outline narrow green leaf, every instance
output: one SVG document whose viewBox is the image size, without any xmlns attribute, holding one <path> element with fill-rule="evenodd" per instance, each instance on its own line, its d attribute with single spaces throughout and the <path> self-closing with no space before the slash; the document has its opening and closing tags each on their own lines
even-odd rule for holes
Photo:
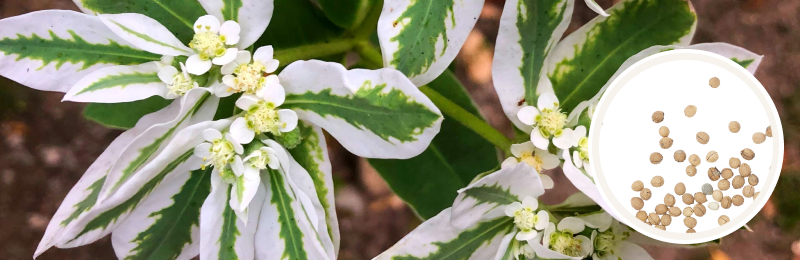
<svg viewBox="0 0 800 260">
<path fill-rule="evenodd" d="M 425 73 L 439 56 L 443 55 L 448 46 L 447 22 L 450 26 L 455 27 L 455 14 L 453 10 L 454 0 L 416 0 L 405 10 L 397 20 L 402 21 L 406 20 L 409 23 L 404 25 L 404 29 L 397 35 L 391 38 L 391 41 L 399 43 L 399 50 L 393 53 L 393 58 L 390 64 L 394 65 L 399 70 L 409 77 L 413 77 Z M 441 51 L 437 54 L 436 44 L 440 37 L 443 39 L 443 46 Z M 448 15 L 451 19 L 447 19 Z"/>
<path fill-rule="evenodd" d="M 243 5 L 243 4 L 242 0 L 223 0 L 224 5 L 222 10 L 223 18 L 226 21 L 230 20 L 231 21 L 238 21 L 238 18 L 239 10 Z"/>
<path fill-rule="evenodd" d="M 107 176 L 104 176 L 93 183 L 85 190 L 87 191 L 91 190 L 90 194 L 81 201 L 73 206 L 74 210 L 69 216 L 60 223 L 61 227 L 66 227 L 70 223 L 79 217 L 83 213 L 90 210 L 94 206 L 96 202 L 102 187 L 105 181 Z"/>
<path fill-rule="evenodd" d="M 546 58 L 555 44 L 561 37 L 566 27 L 561 25 L 568 25 L 571 13 L 572 4 L 567 4 L 567 0 L 549 0 L 545 1 L 533 0 L 520 0 L 517 7 L 519 13 L 526 12 L 517 16 L 516 24 L 520 38 L 518 43 L 522 50 L 522 66 L 519 67 L 519 71 L 523 78 L 523 86 L 525 90 L 525 102 L 529 105 L 536 106 L 536 101 L 538 97 L 536 93 L 536 89 L 543 72 Z M 570 16 L 565 16 L 568 12 Z"/>
<path fill-rule="evenodd" d="M 516 202 L 522 201 L 522 199 L 515 195 L 511 193 L 510 189 L 502 187 L 498 185 L 493 185 L 491 186 L 479 186 L 468 189 L 463 192 L 467 197 L 471 197 L 477 200 L 478 204 L 491 203 L 502 205 L 507 205 Z"/>
<path fill-rule="evenodd" d="M 480 223 L 475 227 L 467 230 L 459 234 L 455 239 L 448 241 L 431 243 L 438 249 L 425 257 L 416 257 L 408 255 L 404 256 L 397 256 L 390 258 L 393 260 L 406 260 L 429 259 L 469 259 L 476 250 L 496 237 L 498 234 L 510 232 L 513 227 L 513 219 L 504 217 L 489 221 Z"/>
<path fill-rule="evenodd" d="M 276 207 L 278 212 L 278 220 L 280 227 L 279 237 L 284 241 L 284 251 L 281 259 L 307 259 L 306 253 L 303 247 L 303 234 L 298 226 L 294 210 L 292 206 L 293 199 L 286 188 L 284 177 L 280 172 L 273 170 L 268 170 L 271 191 L 272 195 L 269 202 Z"/>
<path fill-rule="evenodd" d="M 123 88 L 126 86 L 134 84 L 161 83 L 161 81 L 156 73 L 132 73 L 130 74 L 123 74 L 109 75 L 103 78 L 102 78 L 83 89 L 76 94 L 80 94 L 100 90 L 102 89 L 118 87 Z"/>
<path fill-rule="evenodd" d="M 194 0 L 75 0 L 77 4 L 85 9 L 97 13 L 108 14 L 131 13 L 138 13 L 146 15 L 158 21 L 178 37 L 182 42 L 187 43 L 191 40 L 194 34 L 192 27 L 197 18 L 207 14 L 198 1 Z"/>
<path fill-rule="evenodd" d="M 229 203 L 225 203 L 225 208 L 223 212 L 222 211 L 223 217 L 222 229 L 219 240 L 220 249 L 218 253 L 218 259 L 223 260 L 238 260 L 239 258 L 234 248 L 235 248 L 236 240 L 241 234 L 236 225 L 237 218 L 235 213 Z M 225 201 L 230 201 L 230 191 L 233 187 L 229 185 L 227 193 L 228 197 Z"/>
<path fill-rule="evenodd" d="M 108 127 L 122 129 L 129 129 L 135 126 L 136 122 L 143 116 L 160 110 L 169 105 L 174 100 L 168 100 L 158 96 L 154 96 L 143 100 L 121 103 L 111 103 L 107 104 L 95 103 L 91 103 L 87 105 L 83 112 L 84 117 L 91 120 Z"/>
</svg>

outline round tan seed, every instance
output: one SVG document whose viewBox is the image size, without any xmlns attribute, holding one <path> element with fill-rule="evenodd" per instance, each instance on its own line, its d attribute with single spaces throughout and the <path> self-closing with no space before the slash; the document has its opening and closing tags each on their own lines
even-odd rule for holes
<svg viewBox="0 0 800 260">
<path fill-rule="evenodd" d="M 730 168 L 724 168 L 721 172 L 721 177 L 725 179 L 729 179 L 733 177 L 734 173 L 733 172 Z"/>
<path fill-rule="evenodd" d="M 694 208 L 693 206 L 693 211 L 696 216 L 701 217 L 705 215 L 706 211 L 706 207 L 702 204 L 695 204 Z"/>
<path fill-rule="evenodd" d="M 651 185 L 655 187 L 660 187 L 664 184 L 664 180 L 663 177 L 659 176 L 656 176 L 651 179 Z"/>
<path fill-rule="evenodd" d="M 641 210 L 636 213 L 636 218 L 642 221 L 643 222 L 647 223 L 648 217 L 646 212 Z"/>
<path fill-rule="evenodd" d="M 720 205 L 716 202 L 710 202 L 708 208 L 712 210 L 718 210 L 719 206 Z"/>
<path fill-rule="evenodd" d="M 656 123 L 661 123 L 664 119 L 664 112 L 660 111 L 657 111 L 653 113 L 651 117 L 652 121 Z"/>
<path fill-rule="evenodd" d="M 730 187 L 730 181 L 725 179 L 721 179 L 720 181 L 719 179 L 718 186 L 719 190 L 720 190 L 724 191 L 729 189 Z"/>
<path fill-rule="evenodd" d="M 666 137 L 668 136 L 670 132 L 668 127 L 664 126 L 661 126 L 659 129 L 659 133 L 662 137 Z"/>
<path fill-rule="evenodd" d="M 740 175 L 736 175 L 732 180 L 732 185 L 734 189 L 739 189 L 743 187 L 745 183 L 744 178 Z"/>
<path fill-rule="evenodd" d="M 670 207 L 669 210 L 669 215 L 676 217 L 680 215 L 681 214 L 681 210 L 677 207 Z"/>
<path fill-rule="evenodd" d="M 660 230 L 666 230 L 666 227 L 663 225 L 657 225 L 654 227 Z"/>
<path fill-rule="evenodd" d="M 755 144 L 759 144 L 763 143 L 766 139 L 766 135 L 763 133 L 758 132 L 753 134 L 752 139 Z"/>
<path fill-rule="evenodd" d="M 748 183 L 753 186 L 757 186 L 758 182 L 759 184 L 759 180 L 758 177 L 754 174 L 752 174 L 748 176 Z"/>
<path fill-rule="evenodd" d="M 647 225 L 652 226 L 651 222 L 650 224 L 649 216 L 648 218 L 645 222 Z"/>
<path fill-rule="evenodd" d="M 755 192 L 753 186 L 747 185 L 743 188 L 743 190 L 742 192 L 744 197 L 749 198 L 753 197 Z"/>
<path fill-rule="evenodd" d="M 673 141 L 671 138 L 667 137 L 662 137 L 660 141 L 659 140 L 659 145 L 664 149 L 668 149 L 672 146 L 673 142 Z"/>
<path fill-rule="evenodd" d="M 638 180 L 634 182 L 631 187 L 633 191 L 640 191 L 644 188 L 643 183 L 642 181 Z"/>
<path fill-rule="evenodd" d="M 671 223 L 672 217 L 669 215 L 663 215 L 661 218 L 661 224 L 665 226 L 669 226 Z"/>
<path fill-rule="evenodd" d="M 752 160 L 755 156 L 754 152 L 750 149 L 748 148 L 744 148 L 740 153 L 740 154 L 744 159 L 748 160 Z"/>
<path fill-rule="evenodd" d="M 732 202 L 734 206 L 741 206 L 744 202 L 744 197 L 740 195 L 736 195 L 732 197 Z"/>
<path fill-rule="evenodd" d="M 644 204 L 643 200 L 641 198 L 637 197 L 633 197 L 631 200 L 631 206 L 636 210 L 640 210 L 643 208 Z"/>
<path fill-rule="evenodd" d="M 693 211 L 692 207 L 685 207 L 683 211 L 683 215 L 686 217 L 689 217 L 693 215 Z"/>
<path fill-rule="evenodd" d="M 722 207 L 722 208 L 726 209 L 730 208 L 732 202 L 730 197 L 729 196 L 725 196 L 720 203 Z"/>
<path fill-rule="evenodd" d="M 716 88 L 720 86 L 720 79 L 716 77 L 711 77 L 713 78 L 709 79 L 709 86 L 713 88 Z"/>
<path fill-rule="evenodd" d="M 682 197 L 683 202 L 687 205 L 690 205 L 694 203 L 694 199 L 693 195 L 689 194 L 690 193 L 685 193 Z"/>
<path fill-rule="evenodd" d="M 730 220 L 728 216 L 724 215 L 723 215 L 719 217 L 718 222 L 720 226 L 721 226 L 729 222 L 730 222 Z"/>
<path fill-rule="evenodd" d="M 690 164 L 694 166 L 698 166 L 701 162 L 701 160 L 699 156 L 695 154 L 693 154 L 689 156 L 689 160 Z"/>
<path fill-rule="evenodd" d="M 757 192 L 753 195 L 753 199 L 757 198 L 760 193 L 761 192 Z"/>
<path fill-rule="evenodd" d="M 685 185 L 681 182 L 680 182 L 676 184 L 674 190 L 677 195 L 683 195 L 685 193 L 686 189 Z"/>
<path fill-rule="evenodd" d="M 640 192 L 640 198 L 642 198 L 644 200 L 648 200 L 650 199 L 652 194 L 651 193 L 650 189 L 646 188 L 643 188 Z"/>
<path fill-rule="evenodd" d="M 768 137 L 772 137 L 772 133 L 771 126 L 769 126 L 766 128 L 765 135 Z"/>
<path fill-rule="evenodd" d="M 718 153 L 715 151 L 711 151 L 707 153 L 706 157 L 706 161 L 712 163 L 717 161 L 719 157 Z"/>
<path fill-rule="evenodd" d="M 669 193 L 665 195 L 664 200 L 664 204 L 669 207 L 673 207 L 675 203 L 675 197 Z"/>
<path fill-rule="evenodd" d="M 654 212 L 650 213 L 649 212 L 648 219 L 652 225 L 659 225 L 660 223 L 660 218 L 658 214 Z"/>
<path fill-rule="evenodd" d="M 698 203 L 703 203 L 707 202 L 707 198 L 705 194 L 701 192 L 696 192 L 694 195 L 694 200 Z"/>
<path fill-rule="evenodd" d="M 690 229 L 687 230 L 686 233 L 696 233 L 696 231 L 695 230 L 690 228 Z"/>
<path fill-rule="evenodd" d="M 693 165 L 688 165 L 686 168 L 686 172 L 688 176 L 695 176 L 697 172 L 697 170 L 695 166 Z"/>
<path fill-rule="evenodd" d="M 718 190 L 715 190 L 712 194 L 713 201 L 714 200 L 718 202 L 722 201 L 723 195 L 722 191 Z"/>
<path fill-rule="evenodd" d="M 729 124 L 729 130 L 733 133 L 738 133 L 740 130 L 740 124 L 736 121 L 731 121 Z"/>
<path fill-rule="evenodd" d="M 691 229 L 695 227 L 697 223 L 696 219 L 690 216 L 684 218 L 684 222 L 685 226 Z"/>
<path fill-rule="evenodd" d="M 739 167 L 741 163 L 739 159 L 734 157 L 731 157 L 729 160 L 729 164 L 731 168 L 735 169 L 739 168 Z"/>
<path fill-rule="evenodd" d="M 710 167 L 708 171 L 708 175 L 709 179 L 713 181 L 717 181 L 721 176 L 721 172 L 715 167 Z"/>
<path fill-rule="evenodd" d="M 739 168 L 739 174 L 744 177 L 748 177 L 751 173 L 751 167 L 746 163 L 742 163 L 740 167 Z"/>
<path fill-rule="evenodd" d="M 659 153 L 657 152 L 655 152 L 650 155 L 650 162 L 653 164 L 658 164 L 663 160 L 663 156 Z"/>
<path fill-rule="evenodd" d="M 697 107 L 693 105 L 688 105 L 684 110 L 685 117 L 686 116 L 691 118 L 695 115 L 697 111 Z"/>
<path fill-rule="evenodd" d="M 658 204 L 655 208 L 655 212 L 660 215 L 666 214 L 668 210 L 668 207 L 666 205 L 662 204 Z"/>
<path fill-rule="evenodd" d="M 708 134 L 704 132 L 698 132 L 696 135 L 696 139 L 699 143 L 703 144 L 707 144 L 708 143 L 710 138 Z"/>
<path fill-rule="evenodd" d="M 674 158 L 676 162 L 681 162 L 685 161 L 686 157 L 686 153 L 682 150 L 676 150 L 674 154 Z"/>
</svg>

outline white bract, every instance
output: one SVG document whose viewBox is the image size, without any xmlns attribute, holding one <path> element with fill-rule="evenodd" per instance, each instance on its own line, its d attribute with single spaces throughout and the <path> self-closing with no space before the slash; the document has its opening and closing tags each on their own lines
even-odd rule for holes
<svg viewBox="0 0 800 260">
<path fill-rule="evenodd" d="M 534 238 L 538 234 L 537 231 L 545 229 L 549 221 L 549 214 L 544 210 L 536 211 L 538 208 L 538 202 L 536 198 L 530 197 L 525 197 L 522 202 L 515 202 L 506 206 L 504 210 L 506 215 L 514 219 L 515 227 L 519 230 L 515 236 L 515 239 L 521 241 L 526 241 Z"/>
<path fill-rule="evenodd" d="M 213 65 L 224 65 L 230 63 L 237 57 L 238 49 L 233 46 L 239 42 L 241 29 L 239 24 L 234 21 L 226 21 L 221 24 L 219 20 L 213 15 L 206 15 L 198 18 L 193 27 L 195 34 L 189 46 L 194 52 L 186 62 L 189 73 L 196 75 L 200 75 L 208 72 Z"/>
<path fill-rule="evenodd" d="M 520 163 L 525 163 L 534 168 L 540 175 L 542 183 L 545 189 L 550 189 L 555 185 L 552 179 L 542 171 L 557 168 L 561 161 L 556 155 L 550 153 L 546 150 L 538 149 L 531 141 L 519 144 L 512 144 L 510 149 L 513 156 L 508 158 L 502 162 L 501 167 L 508 167 Z"/>
<path fill-rule="evenodd" d="M 537 103 L 537 107 L 529 106 L 525 106 L 519 110 L 517 116 L 520 121 L 525 124 L 533 127 L 531 134 L 531 140 L 536 147 L 542 149 L 548 149 L 551 137 L 554 145 L 559 148 L 564 149 L 569 148 L 572 143 L 573 136 L 570 130 L 566 127 L 567 123 L 567 114 L 563 113 L 559 107 L 558 99 L 553 92 L 546 92 L 539 96 Z"/>
</svg>

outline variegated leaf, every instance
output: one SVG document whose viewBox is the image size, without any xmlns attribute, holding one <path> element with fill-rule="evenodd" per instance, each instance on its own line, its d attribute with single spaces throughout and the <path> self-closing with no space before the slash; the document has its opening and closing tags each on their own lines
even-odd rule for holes
<svg viewBox="0 0 800 260">
<path fill-rule="evenodd" d="M 406 159 L 420 154 L 429 144 L 440 128 L 442 117 L 438 108 L 401 73 L 393 69 L 367 70 L 360 69 L 346 70 L 341 64 L 313 60 L 293 62 L 279 74 L 281 83 L 287 91 L 286 100 L 282 107 L 290 108 L 296 111 L 299 117 L 321 127 L 326 130 L 351 152 L 359 156 L 373 158 L 389 158 Z"/>
<path fill-rule="evenodd" d="M 131 13 L 140 13 L 156 20 L 163 25 L 173 33 L 183 42 L 188 42 L 192 39 L 194 32 L 192 28 L 195 21 L 200 17 L 207 14 L 206 12 L 197 0 L 172 0 L 166 1 L 144 0 L 72 0 L 84 12 L 88 14 L 108 14 Z"/>
<path fill-rule="evenodd" d="M 77 82 L 65 95 L 64 100 L 79 102 L 104 103 L 120 103 L 141 100 L 155 95 L 163 97 L 167 97 L 167 85 L 159 79 L 158 74 L 159 69 L 158 62 L 154 61 L 138 65 L 129 66 L 123 65 L 104 68 L 98 70 L 86 76 Z"/>
<path fill-rule="evenodd" d="M 489 213 L 498 211 L 502 212 L 504 206 L 516 202 L 522 202 L 525 197 L 531 197 L 536 198 L 544 193 L 544 188 L 539 175 L 534 168 L 525 163 L 519 163 L 513 166 L 505 168 L 485 176 L 460 191 L 454 203 L 452 209 L 451 223 L 454 227 L 462 229 L 470 227 L 483 218 Z"/>
<path fill-rule="evenodd" d="M 492 68 L 494 86 L 506 116 L 519 128 L 530 132 L 531 127 L 521 123 L 517 117 L 517 113 L 521 107 L 528 105 L 535 106 L 541 89 L 537 88 L 542 77 L 546 77 L 546 58 L 554 49 L 556 43 L 560 40 L 571 20 L 575 0 L 511 0 L 506 2 L 500 22 Z"/>
<path fill-rule="evenodd" d="M 568 150 L 566 150 L 561 154 L 565 161 L 562 167 L 564 174 L 577 189 L 593 200 L 603 209 L 617 219 L 620 219 L 613 212 L 608 204 L 603 198 L 592 177 L 583 169 L 578 169 L 573 165 L 571 156 Z"/>
<path fill-rule="evenodd" d="M 201 211 L 200 259 L 235 260 L 250 260 L 254 259 L 255 248 L 254 242 L 256 230 L 260 223 L 255 221 L 249 221 L 246 225 L 241 219 L 237 217 L 235 212 L 230 206 L 232 185 L 223 182 L 219 174 L 211 174 L 211 181 L 212 191 L 203 204 Z M 259 185 L 258 190 L 248 209 L 248 219 L 258 219 L 265 197 L 266 192 L 263 186 Z"/>
<path fill-rule="evenodd" d="M 270 22 L 274 7 L 273 0 L 199 0 L 200 3 L 208 13 L 215 16 L 221 21 L 234 21 L 238 22 L 241 28 L 240 39 L 236 46 L 240 49 L 244 49 L 252 45 L 264 32 Z"/>
<path fill-rule="evenodd" d="M 428 259 L 461 259 L 478 260 L 493 259 L 500 248 L 503 237 L 513 231 L 514 227 L 513 219 L 506 217 L 483 221 L 466 229 L 459 229 L 450 225 L 451 211 L 448 207 L 438 215 L 426 221 L 386 251 L 374 259 L 379 260 L 405 260 Z"/>
<path fill-rule="evenodd" d="M 415 85 L 422 86 L 433 80 L 447 68 L 461 48 L 477 20 L 484 4 L 484 0 L 396 0 L 385 1 L 381 15 L 378 22 L 378 36 L 382 52 L 385 67 L 399 70 L 409 77 Z"/>
<path fill-rule="evenodd" d="M 121 14 L 99 14 L 98 16 L 104 24 L 120 37 L 140 48 L 155 54 L 174 56 L 188 56 L 194 53 L 193 50 L 186 46 L 164 26 L 154 19 L 142 14 L 134 13 L 125 13 Z"/>
<path fill-rule="evenodd" d="M 594 96 L 628 58 L 653 45 L 688 45 L 692 38 L 696 24 L 696 16 L 689 2 L 685 0 L 626 0 L 618 3 L 608 10 L 610 17 L 598 16 L 557 44 L 556 48 L 547 60 L 547 75 L 552 84 L 552 89 L 558 98 L 562 110 L 569 113 L 582 101 L 587 100 Z M 540 93 L 548 90 L 541 88 Z"/>
<path fill-rule="evenodd" d="M 0 43 L 0 75 L 32 88 L 40 90 L 66 92 L 83 77 L 101 68 L 119 65 L 135 65 L 159 60 L 161 56 L 138 49 L 117 36 L 102 23 L 99 18 L 71 11 L 55 10 L 33 12 L 0 20 Z"/>
</svg>

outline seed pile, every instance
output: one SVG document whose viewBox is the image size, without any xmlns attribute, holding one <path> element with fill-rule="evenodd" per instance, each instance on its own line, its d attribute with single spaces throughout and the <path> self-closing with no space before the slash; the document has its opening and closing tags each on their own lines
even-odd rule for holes
<svg viewBox="0 0 800 260">
<path fill-rule="evenodd" d="M 671 188 L 668 175 L 652 175 L 649 185 L 641 180 L 636 180 L 630 188 L 640 196 L 631 198 L 631 205 L 636 213 L 636 218 L 649 225 L 664 231 L 673 222 L 673 218 L 683 218 L 683 222 L 687 229 L 685 233 L 696 233 L 697 218 L 705 216 L 708 210 L 715 211 L 728 209 L 732 206 L 743 206 L 746 197 L 755 199 L 758 195 L 756 188 L 759 183 L 759 179 L 748 164 L 742 160 L 751 161 L 756 158 L 755 151 L 746 147 L 737 152 L 739 156 L 729 158 L 726 163 L 724 158 L 720 160 L 720 153 L 711 149 L 704 151 L 688 151 L 698 153 L 687 156 L 687 151 L 681 149 L 676 149 L 673 155 L 674 161 L 681 164 L 686 164 L 686 174 L 692 178 L 696 175 L 699 167 L 706 170 L 709 181 L 699 186 L 688 187 L 682 182 L 674 183 L 674 193 L 667 193 L 664 197 L 663 204 L 659 204 L 652 208 L 645 208 L 645 201 L 650 200 L 653 195 L 650 188 L 655 189 L 665 186 Z M 670 127 L 663 125 L 658 128 L 659 139 L 659 147 L 664 150 L 670 149 L 674 145 L 680 147 L 682 142 L 686 142 L 685 138 L 678 138 L 670 137 Z M 721 136 L 712 143 L 711 136 L 699 128 L 695 135 L 695 141 L 700 144 L 712 146 L 717 142 L 725 142 Z M 772 137 L 771 127 L 767 126 L 765 132 L 757 132 L 752 134 L 752 141 L 755 146 L 764 143 L 768 137 Z M 648 158 L 653 165 L 661 164 L 665 159 L 661 152 L 653 152 Z M 698 112 L 698 107 L 694 105 L 689 105 L 684 108 L 684 115 L 688 118 L 694 118 Z M 654 123 L 659 124 L 663 123 L 666 115 L 664 111 L 657 111 L 652 114 L 651 119 Z M 736 134 L 742 130 L 742 125 L 736 121 L 731 121 L 728 125 L 729 132 Z M 730 218 L 723 214 L 715 214 L 712 218 L 717 217 L 720 226 L 730 222 Z M 714 77 L 709 80 L 709 86 L 713 88 L 724 87 L 719 78 Z M 734 151 L 720 151 L 727 155 Z M 683 205 L 675 205 L 677 200 Z M 705 163 L 709 165 L 700 166 Z"/>
</svg>

